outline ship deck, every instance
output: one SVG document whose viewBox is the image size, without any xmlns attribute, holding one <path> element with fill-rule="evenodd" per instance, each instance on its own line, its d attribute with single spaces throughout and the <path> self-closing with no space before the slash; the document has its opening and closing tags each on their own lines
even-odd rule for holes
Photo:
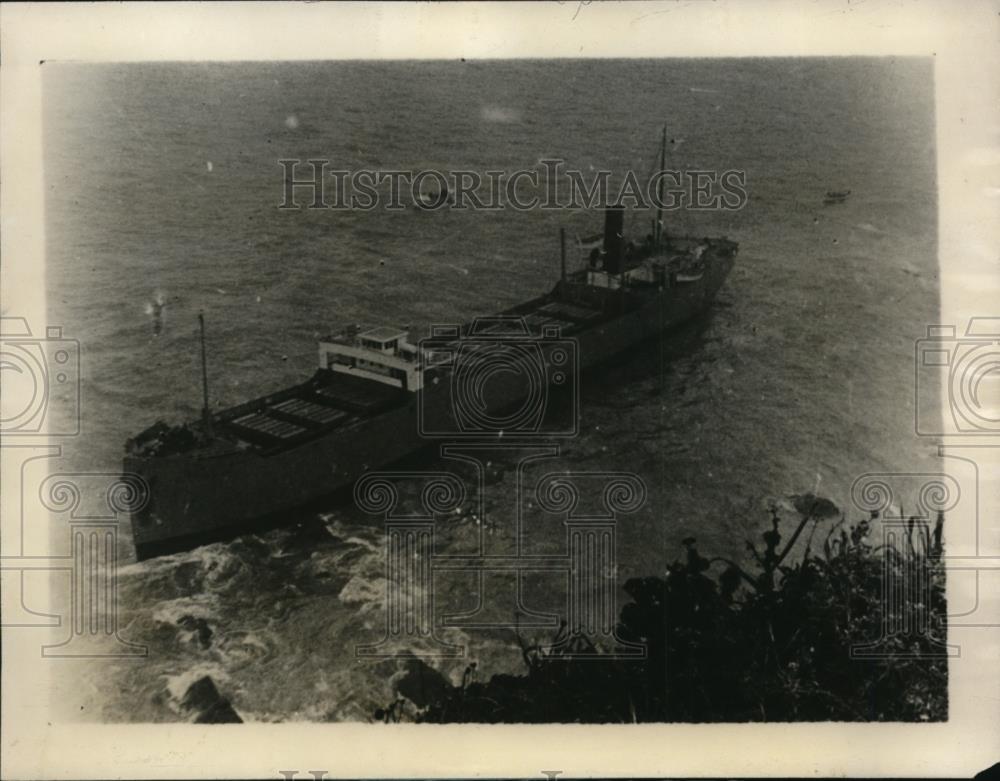
<svg viewBox="0 0 1000 781">
<path fill-rule="evenodd" d="M 217 442 L 226 451 L 232 447 L 265 451 L 282 450 L 368 417 L 404 402 L 408 395 L 407 391 L 364 378 L 321 369 L 306 383 L 241 404 L 217 414 L 213 420 Z M 570 334 L 603 318 L 600 311 L 577 304 L 567 303 L 545 296 L 502 313 L 499 317 L 522 316 L 532 334 L 540 334 L 545 327 L 558 326 L 563 334 Z M 510 326 L 501 320 L 477 331 L 478 337 L 499 333 Z M 461 333 L 468 334 L 468 326 L 462 326 Z"/>
<path fill-rule="evenodd" d="M 343 427 L 403 401 L 404 390 L 344 374 L 322 370 L 306 383 L 240 405 L 218 414 L 213 421 L 216 435 L 243 449 L 250 448 L 269 450 L 290 447 L 333 429 Z"/>
</svg>

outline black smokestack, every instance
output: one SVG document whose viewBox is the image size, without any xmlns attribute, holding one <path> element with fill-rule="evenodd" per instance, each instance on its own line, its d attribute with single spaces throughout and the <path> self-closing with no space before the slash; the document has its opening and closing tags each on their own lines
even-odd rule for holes
<svg viewBox="0 0 1000 781">
<path fill-rule="evenodd" d="M 603 249 L 604 259 L 603 269 L 610 274 L 619 274 L 623 272 L 624 240 L 623 232 L 624 224 L 624 207 L 620 206 L 607 207 L 605 214 L 605 225 Z"/>
</svg>

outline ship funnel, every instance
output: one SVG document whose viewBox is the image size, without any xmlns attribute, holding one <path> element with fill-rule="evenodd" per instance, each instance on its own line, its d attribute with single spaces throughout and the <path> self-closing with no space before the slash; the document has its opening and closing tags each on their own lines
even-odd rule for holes
<svg viewBox="0 0 1000 781">
<path fill-rule="evenodd" d="M 612 206 L 605 209 L 605 225 L 603 249 L 603 269 L 610 274 L 619 274 L 623 272 L 624 250 L 624 206 Z"/>
</svg>

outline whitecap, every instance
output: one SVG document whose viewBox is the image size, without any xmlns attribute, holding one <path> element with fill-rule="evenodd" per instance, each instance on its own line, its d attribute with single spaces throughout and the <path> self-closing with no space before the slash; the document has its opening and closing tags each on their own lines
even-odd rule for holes
<svg viewBox="0 0 1000 781">
<path fill-rule="evenodd" d="M 355 574 L 345 585 L 337 596 L 340 601 L 346 603 L 364 603 L 370 606 L 379 605 L 384 601 L 388 586 L 388 581 L 384 578 L 368 579 Z"/>
<path fill-rule="evenodd" d="M 217 599 L 212 595 L 196 597 L 184 597 L 159 603 L 153 611 L 152 618 L 154 622 L 176 626 L 184 616 L 206 619 L 214 618 L 217 614 Z"/>
</svg>

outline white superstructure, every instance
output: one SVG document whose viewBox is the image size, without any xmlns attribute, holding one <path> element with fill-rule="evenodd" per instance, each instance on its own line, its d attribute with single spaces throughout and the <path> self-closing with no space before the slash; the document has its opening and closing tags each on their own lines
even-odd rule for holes
<svg viewBox="0 0 1000 781">
<path fill-rule="evenodd" d="M 426 360 L 421 361 L 421 348 L 409 342 L 407 331 L 383 326 L 361 332 L 349 331 L 343 335 L 319 342 L 319 368 L 363 377 L 414 392 L 423 388 L 423 370 Z"/>
</svg>

